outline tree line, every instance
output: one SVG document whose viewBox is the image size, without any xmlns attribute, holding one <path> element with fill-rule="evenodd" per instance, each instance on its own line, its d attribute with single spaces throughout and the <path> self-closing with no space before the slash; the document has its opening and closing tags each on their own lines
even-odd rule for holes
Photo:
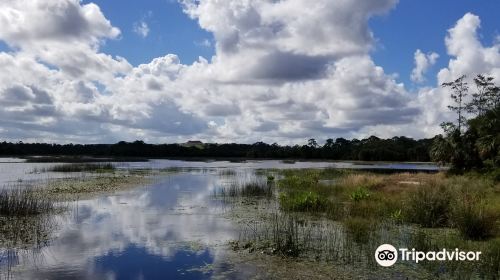
<svg viewBox="0 0 500 280">
<path fill-rule="evenodd" d="M 265 158 L 288 159 L 321 159 L 344 160 L 383 161 L 430 161 L 429 152 L 434 139 L 426 139 L 416 140 L 406 137 L 394 137 L 386 140 L 373 136 L 361 140 L 355 139 L 349 140 L 342 138 L 328 139 L 323 145 L 319 145 L 315 139 L 309 139 L 308 144 L 291 146 L 259 142 L 252 144 L 238 144 L 234 143 L 222 144 L 205 144 L 196 147 L 179 144 L 147 144 L 142 141 L 128 142 L 122 141 L 115 144 L 60 144 L 9 142 L 0 142 L 0 156 L 28 156 L 32 155 L 49 156 L 79 156 L 112 157 L 179 158 Z"/>
</svg>

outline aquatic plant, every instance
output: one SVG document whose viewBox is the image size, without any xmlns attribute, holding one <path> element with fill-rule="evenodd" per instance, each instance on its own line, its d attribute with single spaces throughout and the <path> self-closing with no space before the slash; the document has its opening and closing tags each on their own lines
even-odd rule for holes
<svg viewBox="0 0 500 280">
<path fill-rule="evenodd" d="M 222 169 L 218 171 L 218 174 L 221 176 L 234 176 L 236 175 L 236 171 L 233 169 Z"/>
<path fill-rule="evenodd" d="M 221 187 L 214 190 L 214 196 L 223 198 L 226 197 L 234 198 L 239 197 L 265 197 L 269 198 L 273 196 L 273 182 L 269 182 L 262 179 L 256 178 L 249 181 L 242 181 L 244 182 L 236 181 L 233 182 L 228 186 Z"/>
<path fill-rule="evenodd" d="M 81 164 L 74 163 L 70 164 L 57 165 L 50 168 L 46 171 L 59 172 L 99 172 L 112 171 L 116 169 L 114 165 L 110 163 L 85 163 Z"/>
<path fill-rule="evenodd" d="M 54 203 L 46 197 L 39 194 L 41 193 L 35 192 L 32 188 L 26 187 L 24 188 L 20 187 L 16 187 L 12 189 L 4 189 L 0 191 L 0 216 L 23 216 L 36 215 L 48 212 L 54 209 Z"/>
<path fill-rule="evenodd" d="M 355 202 L 360 202 L 358 201 L 364 200 L 369 198 L 371 194 L 366 188 L 362 187 L 358 187 L 357 189 L 350 194 L 350 199 Z"/>
<path fill-rule="evenodd" d="M 323 211 L 327 209 L 328 201 L 317 193 L 309 191 L 295 191 L 293 192 L 284 192 L 280 194 L 279 198 L 281 207 L 286 211 L 309 212 L 314 212 Z"/>
</svg>

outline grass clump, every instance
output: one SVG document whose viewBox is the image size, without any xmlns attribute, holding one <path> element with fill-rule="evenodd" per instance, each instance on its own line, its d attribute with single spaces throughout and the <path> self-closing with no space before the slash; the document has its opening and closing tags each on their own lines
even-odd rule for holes
<svg viewBox="0 0 500 280">
<path fill-rule="evenodd" d="M 0 192 L 0 216 L 27 216 L 36 215 L 49 212 L 55 208 L 53 202 L 34 191 L 30 188 L 16 188 L 14 189 L 5 189 Z"/>
<path fill-rule="evenodd" d="M 457 228 L 464 238 L 474 240 L 483 240 L 494 236 L 497 218 L 492 211 L 488 210 L 480 198 L 470 196 L 466 196 L 456 200 L 452 210 L 452 220 L 453 226 Z"/>
<path fill-rule="evenodd" d="M 237 171 L 233 169 L 222 169 L 218 172 L 220 176 L 228 176 L 226 177 L 234 176 L 238 173 L 235 172 Z"/>
<path fill-rule="evenodd" d="M 500 237 L 490 241 L 485 249 L 482 254 L 480 268 L 481 266 L 482 275 L 484 279 L 500 279 Z"/>
<path fill-rule="evenodd" d="M 353 239 L 356 243 L 365 244 L 369 242 L 370 236 L 373 229 L 373 221 L 365 218 L 353 217 L 347 219 L 343 222 L 349 237 Z"/>
<path fill-rule="evenodd" d="M 383 176 L 381 175 L 377 175 L 368 173 L 362 174 L 357 174 L 353 173 L 343 177 L 340 182 L 340 185 L 344 188 L 349 189 L 364 188 L 362 189 L 373 190 L 379 188 L 384 185 Z"/>
<path fill-rule="evenodd" d="M 350 197 L 352 201 L 357 202 L 367 199 L 371 196 L 371 194 L 367 189 L 363 187 L 360 187 L 358 188 L 350 194 Z"/>
<path fill-rule="evenodd" d="M 295 191 L 297 192 L 285 192 L 280 194 L 280 204 L 282 208 L 286 211 L 307 212 L 314 212 L 325 211 L 328 205 L 328 201 L 316 193 L 311 191 L 307 192 Z"/>
<path fill-rule="evenodd" d="M 437 227 L 444 227 L 448 225 L 450 215 L 452 196 L 449 190 L 443 186 L 431 185 L 425 185 L 409 193 L 406 205 L 405 204 L 407 222 L 418 224 L 424 227 L 434 228 Z"/>
<path fill-rule="evenodd" d="M 273 227 L 272 228 L 272 241 L 274 248 L 275 253 L 293 257 L 298 257 L 301 251 L 301 245 L 297 220 L 292 216 L 287 216 L 281 217 L 277 214 L 275 214 L 272 220 Z"/>
<path fill-rule="evenodd" d="M 273 196 L 273 183 L 268 181 L 264 180 L 255 179 L 247 182 L 234 182 L 228 187 L 222 187 L 215 191 L 215 196 L 228 197 L 236 198 L 237 197 L 265 197 L 269 198 Z"/>
<path fill-rule="evenodd" d="M 48 169 L 47 171 L 56 172 L 108 172 L 113 171 L 116 169 L 114 165 L 110 163 L 71 163 L 73 164 L 69 164 L 57 165 Z"/>
</svg>

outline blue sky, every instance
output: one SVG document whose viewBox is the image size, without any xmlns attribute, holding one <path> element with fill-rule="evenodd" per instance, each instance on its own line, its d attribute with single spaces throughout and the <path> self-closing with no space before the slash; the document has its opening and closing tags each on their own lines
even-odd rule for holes
<svg viewBox="0 0 500 280">
<path fill-rule="evenodd" d="M 115 40 L 108 40 L 102 49 L 104 52 L 125 57 L 131 64 L 136 65 L 144 63 L 148 63 L 153 59 L 170 53 L 178 55 L 182 63 L 189 64 L 197 60 L 200 55 L 208 59 L 212 56 L 214 52 L 213 48 L 201 44 L 206 40 L 213 42 L 212 35 L 199 27 L 197 21 L 191 19 L 184 13 L 180 4 L 175 1 L 167 0 L 154 0 L 126 1 L 126 5 L 117 5 L 116 0 L 107 0 L 87 1 L 83 3 L 96 3 L 114 26 L 120 28 L 122 35 L 121 39 Z M 133 25 L 141 21 L 146 22 L 151 31 L 145 39 L 133 32 Z"/>
<path fill-rule="evenodd" d="M 372 54 L 375 61 L 384 67 L 387 72 L 394 73 L 399 73 L 401 81 L 408 85 L 412 84 L 409 78 L 413 67 L 413 55 L 417 47 L 424 52 L 434 51 L 441 56 L 428 74 L 428 82 L 435 83 L 436 72 L 440 69 L 447 66 L 448 62 L 444 40 L 448 30 L 467 12 L 471 12 L 481 17 L 480 40 L 487 45 L 491 45 L 496 36 L 500 34 L 500 20 L 498 14 L 500 10 L 500 1 L 481 0 L 477 1 L 471 0 L 446 0 L 442 1 L 430 0 L 401 0 L 394 10 L 386 16 L 373 18 L 370 23 L 375 36 L 379 39 L 378 47 Z"/>
<path fill-rule="evenodd" d="M 255 142 L 304 143 L 305 139 L 350 138 L 406 136 L 416 138 L 432 137 L 442 132 L 439 123 L 455 119 L 447 108 L 451 101 L 448 92 L 438 84 L 465 75 L 485 74 L 500 80 L 500 23 L 498 16 L 500 0 L 282 0 L 278 1 L 266 0 L 148 0 L 136 1 L 98 0 L 17 0 L 0 2 L 0 68 L 0 125 L 0 139 L 46 142 L 110 143 L 122 140 L 131 141 L 138 139 L 153 143 L 176 142 L 197 139 L 207 142 Z M 417 48 L 423 52 L 414 57 Z M 200 56 L 206 59 L 194 64 Z"/>
</svg>

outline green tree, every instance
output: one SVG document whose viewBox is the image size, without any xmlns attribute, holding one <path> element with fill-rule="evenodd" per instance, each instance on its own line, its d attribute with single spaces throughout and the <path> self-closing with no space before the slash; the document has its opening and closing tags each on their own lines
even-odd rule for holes
<svg viewBox="0 0 500 280">
<path fill-rule="evenodd" d="M 312 147 L 313 148 L 317 148 L 318 146 L 317 141 L 313 138 L 312 138 L 308 140 L 308 146 Z"/>
<path fill-rule="evenodd" d="M 451 97 L 456 104 L 448 106 L 449 109 L 457 113 L 457 129 L 460 134 L 463 128 L 466 121 L 464 114 L 468 106 L 465 103 L 465 99 L 468 94 L 469 87 L 467 82 L 465 80 L 467 75 L 462 75 L 461 77 L 451 82 L 443 83 L 442 86 L 446 88 L 446 87 L 451 88 L 453 92 L 452 91 Z"/>
<path fill-rule="evenodd" d="M 499 88 L 496 86 L 492 77 L 481 75 L 477 75 L 474 79 L 477 91 L 473 93 L 470 102 L 466 103 L 466 97 L 469 89 L 464 75 L 454 81 L 443 84 L 443 87 L 448 87 L 452 89 L 451 96 L 455 104 L 448 108 L 457 114 L 457 123 L 446 122 L 441 124 L 445 134 L 444 136 L 440 135 L 434 139 L 430 152 L 431 160 L 444 164 L 451 164 L 452 170 L 461 172 L 475 168 L 477 169 L 493 165 L 498 166 L 500 161 L 499 149 L 500 143 L 500 115 Z M 466 111 L 477 116 L 466 121 L 465 115 Z"/>
</svg>

